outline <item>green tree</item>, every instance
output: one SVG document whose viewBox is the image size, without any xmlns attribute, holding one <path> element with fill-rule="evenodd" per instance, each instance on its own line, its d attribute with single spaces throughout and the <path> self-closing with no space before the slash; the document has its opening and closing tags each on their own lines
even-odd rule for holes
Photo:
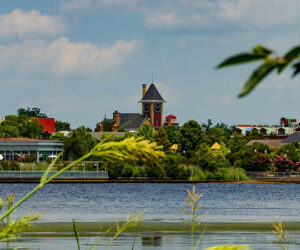
<svg viewBox="0 0 300 250">
<path fill-rule="evenodd" d="M 173 144 L 178 143 L 178 131 L 175 127 L 174 125 L 170 125 L 166 127 L 165 130 L 165 131 L 167 135 L 168 139 L 172 145 Z"/>
<path fill-rule="evenodd" d="M 261 133 L 257 131 L 259 130 L 254 129 L 251 131 L 247 131 L 246 134 L 246 140 L 248 141 L 252 140 L 265 139 L 264 135 Z"/>
<path fill-rule="evenodd" d="M 212 127 L 213 124 L 210 118 L 209 120 L 208 118 L 207 123 L 202 123 L 201 125 L 202 127 L 205 132 L 209 132 L 209 131 Z"/>
<path fill-rule="evenodd" d="M 56 132 L 61 131 L 70 131 L 70 123 L 66 122 L 59 121 L 55 121 L 55 130 Z"/>
<path fill-rule="evenodd" d="M 163 146 L 164 151 L 170 151 L 171 143 L 168 138 L 167 134 L 164 128 L 159 128 L 159 130 L 155 133 L 154 138 L 154 139 L 158 145 Z"/>
<path fill-rule="evenodd" d="M 0 124 L 6 125 L 10 125 L 16 127 L 19 131 L 19 135 L 24 138 L 40 138 L 42 135 L 44 128 L 44 126 L 38 123 L 38 118 L 34 117 L 27 117 L 29 116 L 22 114 L 17 115 L 19 116 L 13 115 L 11 115 L 5 116 L 5 120 Z"/>
<path fill-rule="evenodd" d="M 47 118 L 47 115 L 44 113 L 40 113 L 41 108 L 36 108 L 37 107 L 33 108 L 26 108 L 28 109 L 21 108 L 17 110 L 17 114 L 20 115 L 25 115 L 29 117 L 34 117 Z"/>
<path fill-rule="evenodd" d="M 217 127 L 212 127 L 207 133 L 207 137 L 211 145 L 215 143 L 216 142 L 220 143 L 223 142 L 226 144 L 227 144 L 230 138 L 230 134 L 229 130 L 225 130 L 221 128 Z"/>
<path fill-rule="evenodd" d="M 183 153 L 189 158 L 193 156 L 196 149 L 198 145 L 204 142 L 205 142 L 205 137 L 204 132 L 201 127 L 200 124 L 193 120 L 191 120 L 187 122 L 180 128 L 179 133 L 179 143 L 182 154 Z"/>
<path fill-rule="evenodd" d="M 210 146 L 209 146 L 205 143 L 204 143 L 200 145 L 195 153 L 195 158 L 194 162 L 195 162 L 203 169 L 211 171 L 215 171 L 217 168 L 222 167 L 229 167 L 230 165 L 229 161 L 225 158 L 228 152 L 228 150 L 223 142 L 220 145 L 221 149 L 217 150 L 212 150 Z"/>
<path fill-rule="evenodd" d="M 234 153 L 239 151 L 245 149 L 245 145 L 247 142 L 247 140 L 241 135 L 237 133 L 235 133 L 230 139 L 228 143 L 228 146 L 231 153 Z"/>
<path fill-rule="evenodd" d="M 19 131 L 17 127 L 7 124 L 2 124 L 3 122 L 0 125 L 0 138 L 15 138 L 19 137 Z"/>
<path fill-rule="evenodd" d="M 96 141 L 84 126 L 81 126 L 74 130 L 66 137 L 64 137 L 64 145 L 65 155 L 67 159 L 73 160 L 78 158 L 84 155 L 89 152 L 96 145 Z"/>
<path fill-rule="evenodd" d="M 144 125 L 139 127 L 137 132 L 136 135 L 138 137 L 143 137 L 148 140 L 151 141 L 153 141 L 154 137 L 153 130 L 154 129 L 147 124 Z"/>
<path fill-rule="evenodd" d="M 113 129 L 113 121 L 106 119 L 106 117 L 102 120 L 101 124 L 102 122 L 103 127 L 103 131 L 106 132 L 111 132 Z M 98 131 L 98 124 L 100 123 L 97 123 L 96 126 L 95 131 Z"/>
<path fill-rule="evenodd" d="M 300 160 L 299 156 L 299 152 L 298 145 L 295 143 L 290 143 L 278 148 L 276 151 L 276 154 L 279 155 L 286 155 L 289 159 L 293 161 L 294 163 L 299 161 Z"/>
<path fill-rule="evenodd" d="M 252 144 L 251 148 L 257 152 L 260 153 L 266 153 L 271 151 L 269 147 L 267 145 L 260 143 L 256 142 Z"/>
</svg>

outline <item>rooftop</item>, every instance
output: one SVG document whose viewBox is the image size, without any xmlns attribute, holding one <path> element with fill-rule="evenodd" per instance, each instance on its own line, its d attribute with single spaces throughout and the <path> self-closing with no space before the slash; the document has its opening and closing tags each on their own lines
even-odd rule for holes
<svg viewBox="0 0 300 250">
<path fill-rule="evenodd" d="M 165 102 L 165 101 L 162 97 L 153 83 L 152 82 L 145 94 L 141 101 L 142 102 L 152 101 Z"/>
</svg>

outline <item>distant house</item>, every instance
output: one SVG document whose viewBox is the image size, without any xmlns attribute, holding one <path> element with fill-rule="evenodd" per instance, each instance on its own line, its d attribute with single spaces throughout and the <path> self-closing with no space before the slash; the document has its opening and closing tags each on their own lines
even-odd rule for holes
<svg viewBox="0 0 300 250">
<path fill-rule="evenodd" d="M 256 131 L 268 137 L 273 136 L 277 137 L 280 136 L 282 137 L 291 135 L 298 131 L 300 131 L 300 124 L 298 123 L 297 122 L 296 118 L 288 118 L 282 117 L 280 120 L 280 125 L 270 125 L 272 126 L 266 125 L 237 125 L 235 132 L 238 133 L 242 135 L 246 135 L 248 133 L 246 132 Z"/>
<path fill-rule="evenodd" d="M 172 114 L 171 114 L 167 116 L 164 122 L 164 126 L 165 128 L 171 125 L 173 125 L 177 130 L 179 127 L 179 123 L 176 116 Z"/>
</svg>

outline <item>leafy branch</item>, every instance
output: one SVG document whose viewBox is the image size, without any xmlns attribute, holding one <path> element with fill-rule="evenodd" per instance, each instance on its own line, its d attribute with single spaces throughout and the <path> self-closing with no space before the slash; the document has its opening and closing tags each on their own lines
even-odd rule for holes
<svg viewBox="0 0 300 250">
<path fill-rule="evenodd" d="M 291 49 L 281 57 L 277 55 L 274 51 L 268 48 L 258 44 L 253 48 L 251 52 L 237 54 L 230 57 L 226 59 L 222 62 L 216 67 L 217 69 L 232 66 L 253 62 L 260 61 L 264 61 L 259 67 L 254 70 L 244 85 L 242 90 L 239 95 L 239 97 L 243 97 L 247 95 L 267 76 L 276 70 L 279 75 L 287 67 L 292 64 L 293 72 L 293 77 L 300 73 L 300 46 L 297 46 Z"/>
</svg>

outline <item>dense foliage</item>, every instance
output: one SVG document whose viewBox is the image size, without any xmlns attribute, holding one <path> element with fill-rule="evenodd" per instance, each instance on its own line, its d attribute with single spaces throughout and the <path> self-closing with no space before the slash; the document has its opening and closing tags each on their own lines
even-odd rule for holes
<svg viewBox="0 0 300 250">
<path fill-rule="evenodd" d="M 186 122 L 178 129 L 172 126 L 161 128 L 155 131 L 148 125 L 141 126 L 136 133 L 127 132 L 121 137 L 111 134 L 103 134 L 99 141 L 93 137 L 90 129 L 82 126 L 75 129 L 70 129 L 70 123 L 58 121 L 55 124 L 57 132 L 52 135 L 42 133 L 44 127 L 37 122 L 38 116 L 43 116 L 37 108 L 31 109 L 18 109 L 18 115 L 8 115 L 0 124 L 0 138 L 24 137 L 29 138 L 47 138 L 64 141 L 64 160 L 68 161 L 77 159 L 86 154 L 99 142 L 119 142 L 132 137 L 143 138 L 160 146 L 162 151 L 167 155 L 165 159 L 149 159 L 145 162 L 142 158 L 135 162 L 129 161 L 117 162 L 108 164 L 105 160 L 93 156 L 89 160 L 99 162 L 98 168 L 108 170 L 110 178 L 162 178 L 204 180 L 237 179 L 245 179 L 245 171 L 300 171 L 300 147 L 297 143 L 285 145 L 278 148 L 272 148 L 260 143 L 255 143 L 250 146 L 245 145 L 251 140 L 265 138 L 262 134 L 257 131 L 248 132 L 245 136 L 235 133 L 235 127 L 230 127 L 223 123 L 213 124 L 211 120 L 201 124 L 193 120 Z M 111 131 L 113 123 L 105 118 L 102 122 L 105 131 Z M 0 168 L 5 169 L 13 169 L 15 166 L 3 161 Z M 36 158 L 28 156 L 20 160 L 24 162 L 35 162 Z M 95 170 L 95 165 L 86 166 L 87 170 Z M 68 136 L 58 131 L 70 130 Z M 216 142 L 218 145 L 217 149 L 211 148 Z"/>
</svg>

